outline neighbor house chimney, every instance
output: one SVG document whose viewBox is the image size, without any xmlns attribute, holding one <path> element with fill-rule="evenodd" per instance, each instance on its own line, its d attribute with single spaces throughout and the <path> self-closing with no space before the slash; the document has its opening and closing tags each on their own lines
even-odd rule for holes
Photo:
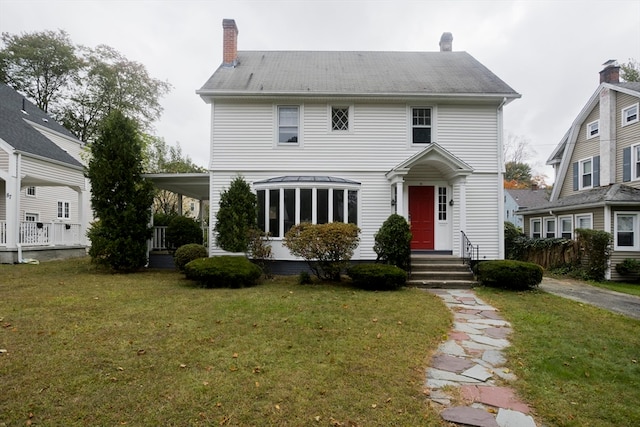
<svg viewBox="0 0 640 427">
<path fill-rule="evenodd" d="M 453 38 L 452 33 L 448 32 L 446 32 L 442 34 L 439 44 L 441 53 L 442 52 L 451 52 L 452 50 L 452 42 Z"/>
<path fill-rule="evenodd" d="M 230 67 L 234 67 L 237 63 L 237 42 L 238 30 L 234 19 L 223 19 L 223 66 Z"/>
<path fill-rule="evenodd" d="M 610 60 L 602 64 L 606 67 L 600 72 L 600 83 L 619 83 L 619 74 L 620 66 L 618 65 L 616 60 Z"/>
</svg>

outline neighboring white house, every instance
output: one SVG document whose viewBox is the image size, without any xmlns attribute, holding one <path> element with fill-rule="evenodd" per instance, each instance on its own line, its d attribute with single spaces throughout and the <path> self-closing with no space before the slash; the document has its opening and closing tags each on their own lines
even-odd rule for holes
<svg viewBox="0 0 640 427">
<path fill-rule="evenodd" d="M 0 262 L 5 263 L 19 262 L 28 258 L 42 260 L 86 255 L 86 236 L 87 222 L 90 215 L 90 199 L 88 183 L 84 176 L 81 159 L 82 145 L 71 133 L 9 86 L 0 83 L 0 195 Z"/>
<path fill-rule="evenodd" d="M 503 230 L 503 106 L 521 96 L 466 52 L 453 52 L 451 33 L 444 33 L 437 52 L 248 51 L 237 51 L 238 30 L 234 20 L 223 20 L 224 61 L 197 93 L 211 107 L 210 210 L 211 237 L 221 193 L 236 176 L 242 176 L 257 193 L 259 204 L 259 226 L 272 235 L 272 247 L 277 260 L 295 260 L 282 243 L 283 236 L 292 225 L 305 221 L 316 223 L 340 221 L 357 223 L 361 230 L 361 240 L 353 260 L 375 260 L 374 235 L 391 213 L 398 213 L 410 220 L 413 237 L 412 250 L 461 255 L 463 249 L 462 234 L 478 247 L 481 259 L 500 259 L 504 257 Z M 210 255 L 224 253 L 211 238 Z"/>
</svg>

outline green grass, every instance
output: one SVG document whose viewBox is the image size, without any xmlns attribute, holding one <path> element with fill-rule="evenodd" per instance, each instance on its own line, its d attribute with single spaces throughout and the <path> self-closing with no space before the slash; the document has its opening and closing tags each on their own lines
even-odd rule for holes
<svg viewBox="0 0 640 427">
<path fill-rule="evenodd" d="M 296 425 L 407 425 L 443 425 L 438 415 L 429 406 L 422 392 L 428 358 L 451 326 L 451 314 L 436 296 L 414 289 L 383 293 L 361 291 L 340 285 L 297 285 L 294 278 L 279 278 L 250 289 L 204 289 L 193 287 L 178 272 L 154 271 L 125 275 L 99 272 L 84 259 L 35 265 L 0 265 L 0 348 L 7 351 L 0 354 L 0 425 L 180 425 Z"/>
<path fill-rule="evenodd" d="M 640 425 L 640 321 L 631 319 L 590 306 L 539 291 L 523 292 L 511 292 L 482 288 L 477 291 L 482 299 L 500 309 L 504 317 L 513 324 L 514 332 L 510 337 L 512 345 L 507 351 L 509 362 L 519 379 L 515 385 L 526 401 L 531 405 L 548 426 L 603 426 L 630 427 Z"/>
<path fill-rule="evenodd" d="M 637 296 L 640 296 L 640 284 L 638 283 L 607 282 L 589 282 L 591 285 L 619 292 Z"/>
</svg>

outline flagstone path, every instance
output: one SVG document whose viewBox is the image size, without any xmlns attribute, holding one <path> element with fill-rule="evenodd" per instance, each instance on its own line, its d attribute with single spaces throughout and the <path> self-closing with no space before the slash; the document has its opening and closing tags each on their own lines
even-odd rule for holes
<svg viewBox="0 0 640 427">
<path fill-rule="evenodd" d="M 440 297 L 454 314 L 454 326 L 448 336 L 448 340 L 439 346 L 426 373 L 426 388 L 433 406 L 440 411 L 442 418 L 446 421 L 466 426 L 489 427 L 537 427 L 528 405 L 519 400 L 514 391 L 506 384 L 516 378 L 505 366 L 506 360 L 501 351 L 509 346 L 508 336 L 511 332 L 510 324 L 499 315 L 494 307 L 488 305 L 478 298 L 473 290 L 437 289 L 428 290 Z"/>
</svg>

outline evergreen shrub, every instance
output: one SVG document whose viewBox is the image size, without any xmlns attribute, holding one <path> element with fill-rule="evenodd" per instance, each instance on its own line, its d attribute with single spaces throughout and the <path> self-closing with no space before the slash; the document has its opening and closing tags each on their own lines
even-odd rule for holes
<svg viewBox="0 0 640 427">
<path fill-rule="evenodd" d="M 542 280 L 543 274 L 543 268 L 539 265 L 532 263 L 512 260 L 481 261 L 477 266 L 478 281 L 485 286 L 513 290 L 529 290 L 537 287 Z"/>
<path fill-rule="evenodd" d="M 192 243 L 202 245 L 203 241 L 203 233 L 200 227 L 196 221 L 190 218 L 183 216 L 174 216 L 169 222 L 166 231 L 166 245 L 168 249 L 172 251 L 184 245 Z"/>
<path fill-rule="evenodd" d="M 374 250 L 378 256 L 378 261 L 387 264 L 394 265 L 408 272 L 410 268 L 411 251 L 410 246 L 412 236 L 409 225 L 405 218 L 396 214 L 392 214 L 385 221 L 375 236 Z"/>
<path fill-rule="evenodd" d="M 183 271 L 186 264 L 196 259 L 202 258 L 206 258 L 208 255 L 207 249 L 203 245 L 195 243 L 189 243 L 181 246 L 175 251 L 174 256 L 174 263 L 178 270 Z"/>
<path fill-rule="evenodd" d="M 611 252 L 612 236 L 610 233 L 604 231 L 588 229 L 576 229 L 577 239 L 586 261 L 586 275 L 588 279 L 599 281 L 604 280 Z"/>
<path fill-rule="evenodd" d="M 394 265 L 384 264 L 358 264 L 352 266 L 347 269 L 347 274 L 352 280 L 353 285 L 361 289 L 382 291 L 393 290 L 397 290 L 405 285 L 407 277 L 407 273 L 402 269 Z"/>
<path fill-rule="evenodd" d="M 218 256 L 216 257 L 196 259 L 186 264 L 184 268 L 186 278 L 199 283 L 202 287 L 209 288 L 241 288 L 254 286 L 258 284 L 262 275 L 261 269 L 246 258 L 238 256 Z"/>
<path fill-rule="evenodd" d="M 620 263 L 616 264 L 615 268 L 617 272 L 621 275 L 626 276 L 631 276 L 640 274 L 640 260 L 630 258 L 626 258 Z"/>
</svg>

